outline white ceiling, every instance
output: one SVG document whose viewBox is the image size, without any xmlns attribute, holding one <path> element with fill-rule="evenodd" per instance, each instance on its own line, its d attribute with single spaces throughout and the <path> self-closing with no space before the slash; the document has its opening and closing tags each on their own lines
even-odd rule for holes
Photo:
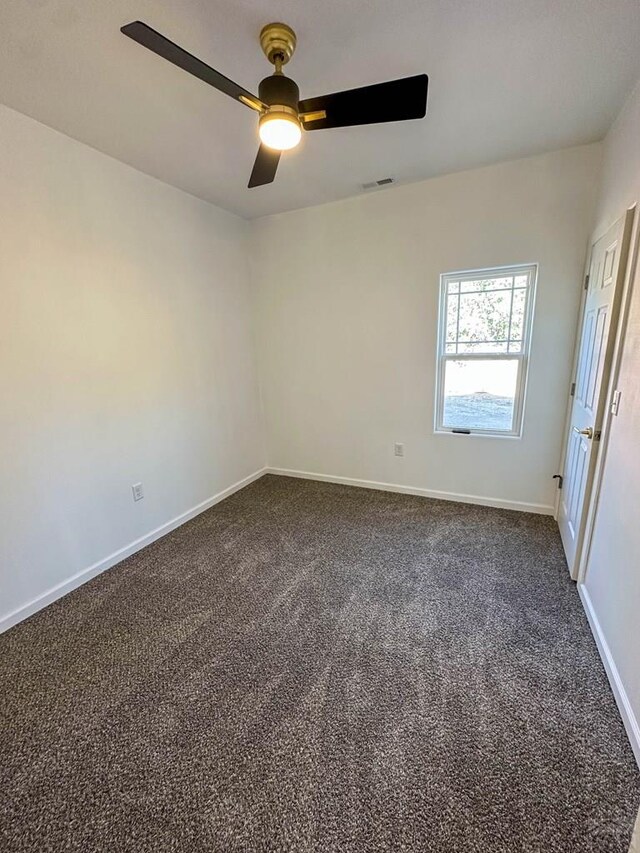
<svg viewBox="0 0 640 853">
<path fill-rule="evenodd" d="M 633 0 L 172 0 L 2 0 L 0 7 L 0 101 L 164 181 L 248 218 L 356 195 L 362 183 L 390 175 L 405 182 L 602 138 L 640 72 L 640 2 Z M 120 25 L 139 18 L 253 92 L 270 70 L 256 39 L 263 23 L 283 19 L 298 32 L 298 49 L 287 69 L 306 97 L 423 72 L 430 75 L 429 107 L 424 121 L 307 133 L 299 149 L 283 156 L 275 184 L 250 190 L 246 186 L 257 147 L 256 115 L 119 34 Z"/>
</svg>

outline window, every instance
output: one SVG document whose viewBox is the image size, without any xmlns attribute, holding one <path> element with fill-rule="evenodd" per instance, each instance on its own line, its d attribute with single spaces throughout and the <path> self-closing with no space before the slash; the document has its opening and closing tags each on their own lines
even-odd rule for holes
<svg viewBox="0 0 640 853">
<path fill-rule="evenodd" d="M 447 274 L 441 276 L 435 430 L 441 432 L 510 436 L 517 436 L 521 434 L 535 285 L 537 269 L 536 264 Z"/>
</svg>

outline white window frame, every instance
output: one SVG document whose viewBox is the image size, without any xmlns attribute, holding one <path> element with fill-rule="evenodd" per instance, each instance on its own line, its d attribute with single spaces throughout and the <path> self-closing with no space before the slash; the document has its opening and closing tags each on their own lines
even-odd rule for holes
<svg viewBox="0 0 640 853">
<path fill-rule="evenodd" d="M 435 433 L 450 435 L 474 435 L 505 438 L 518 438 L 522 436 L 528 372 L 531 345 L 533 318 L 538 271 L 537 263 L 528 263 L 492 268 L 449 272 L 441 275 L 439 295 L 436 387 L 434 429 Z M 525 302 L 521 353 L 446 353 L 447 296 L 449 283 L 454 282 L 505 277 L 514 275 L 527 275 L 527 290 Z M 444 392 L 446 364 L 448 360 L 515 360 L 519 361 L 514 405 L 513 430 L 491 430 L 476 428 L 464 428 L 463 432 L 455 428 L 444 426 Z"/>
</svg>

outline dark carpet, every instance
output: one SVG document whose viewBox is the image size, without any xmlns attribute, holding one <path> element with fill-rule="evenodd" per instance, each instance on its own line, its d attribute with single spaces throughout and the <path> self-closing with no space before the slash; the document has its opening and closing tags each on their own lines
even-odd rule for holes
<svg viewBox="0 0 640 853">
<path fill-rule="evenodd" d="M 323 851 L 375 851 L 626 853 L 640 798 L 640 777 L 574 586 L 569 579 L 554 521 L 545 517 L 270 476 L 250 486 L 0 637 L 1 802 L 0 847 L 1 851 Z"/>
</svg>

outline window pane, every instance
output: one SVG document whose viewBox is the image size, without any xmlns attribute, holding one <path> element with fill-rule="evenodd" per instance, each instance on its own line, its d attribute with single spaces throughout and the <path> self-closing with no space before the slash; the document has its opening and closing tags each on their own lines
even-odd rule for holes
<svg viewBox="0 0 640 853">
<path fill-rule="evenodd" d="M 520 340 L 523 336 L 525 308 L 526 290 L 515 290 L 513 293 L 513 303 L 510 338 L 513 340 Z"/>
<path fill-rule="evenodd" d="M 457 336 L 458 305 L 459 301 L 458 295 L 448 296 L 447 304 L 446 335 L 446 341 L 455 341 Z"/>
<path fill-rule="evenodd" d="M 507 277 L 486 278 L 474 280 L 470 280 L 461 282 L 460 289 L 461 293 L 467 293 L 475 291 L 481 291 L 506 289 L 510 289 L 513 285 L 513 276 L 505 276 Z"/>
<path fill-rule="evenodd" d="M 448 285 L 448 293 L 453 294 L 457 294 L 459 290 L 459 282 L 449 282 Z"/>
<path fill-rule="evenodd" d="M 502 341 L 507 340 L 509 331 L 509 320 L 511 305 L 511 290 L 505 290 L 482 293 L 460 295 L 459 324 L 459 340 L 475 342 L 486 341 Z"/>
<path fill-rule="evenodd" d="M 483 360 L 471 360 L 458 359 L 447 361 L 445 365 L 443 426 L 447 428 L 476 429 L 499 431 L 511 431 L 513 427 L 514 405 L 515 400 L 519 361 L 515 359 Z"/>
</svg>

